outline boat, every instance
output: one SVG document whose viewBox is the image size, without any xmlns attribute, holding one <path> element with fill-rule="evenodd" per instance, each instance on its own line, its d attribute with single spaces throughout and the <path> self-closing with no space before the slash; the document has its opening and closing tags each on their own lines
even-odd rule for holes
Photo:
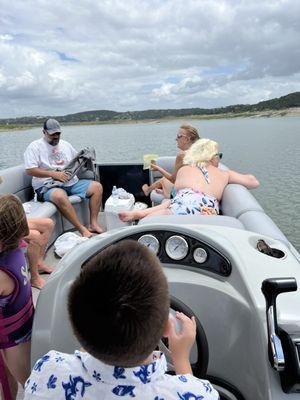
<svg viewBox="0 0 300 400">
<path fill-rule="evenodd" d="M 87 260 L 111 244 L 127 239 L 135 240 L 149 247 L 159 257 L 168 280 L 171 296 L 171 308 L 197 317 L 197 345 L 193 350 L 191 359 L 195 375 L 209 379 L 220 393 L 221 399 L 234 400 L 288 400 L 299 399 L 300 387 L 300 297 L 296 287 L 300 279 L 300 255 L 247 189 L 239 185 L 230 184 L 225 189 L 221 205 L 222 216 L 156 216 L 144 218 L 136 225 L 120 225 L 77 246 L 60 260 L 37 299 L 32 340 L 32 365 L 43 355 L 52 349 L 64 352 L 72 352 L 79 346 L 72 332 L 67 315 L 66 298 L 71 283 Z M 24 165 L 0 171 L 3 182 L 0 186 L 0 193 L 13 193 L 28 204 L 29 216 L 50 216 L 56 223 L 49 246 L 49 255 L 52 250 L 52 244 L 58 236 L 72 228 L 51 203 L 37 203 L 32 200 L 31 178 L 24 173 Z M 150 204 L 149 198 L 145 198 L 140 189 L 143 183 L 150 183 L 156 177 L 140 164 L 120 163 L 96 164 L 96 179 L 100 179 L 104 188 L 104 203 L 109 198 L 113 185 L 123 188 L 134 195 L 136 200 Z M 87 223 L 88 213 L 87 202 L 73 196 L 70 199 L 83 223 Z M 157 160 L 158 164 L 170 170 L 175 158 L 163 157 Z M 100 214 L 101 224 L 105 219 L 105 211 Z"/>
</svg>

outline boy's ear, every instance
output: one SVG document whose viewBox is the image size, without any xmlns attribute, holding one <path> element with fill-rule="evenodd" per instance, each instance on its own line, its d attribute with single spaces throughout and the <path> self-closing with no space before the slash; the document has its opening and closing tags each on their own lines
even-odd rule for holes
<svg viewBox="0 0 300 400">
<path fill-rule="evenodd" d="M 168 337 L 171 329 L 172 329 L 172 323 L 170 317 L 169 317 L 163 331 L 163 337 Z"/>
</svg>

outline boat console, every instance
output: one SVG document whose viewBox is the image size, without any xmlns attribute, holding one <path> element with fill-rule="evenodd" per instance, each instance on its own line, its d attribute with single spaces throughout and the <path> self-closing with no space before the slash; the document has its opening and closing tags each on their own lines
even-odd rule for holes
<svg viewBox="0 0 300 400">
<path fill-rule="evenodd" d="M 198 348 L 193 351 L 192 362 L 196 364 L 195 373 L 199 376 L 206 375 L 220 392 L 222 399 L 269 400 L 298 399 L 300 378 L 300 296 L 296 289 L 296 281 L 300 282 L 299 263 L 286 245 L 281 241 L 240 229 L 225 226 L 168 224 L 151 223 L 111 230 L 79 245 L 62 259 L 39 296 L 34 323 L 32 343 L 32 363 L 51 349 L 72 353 L 79 346 L 72 332 L 67 313 L 67 296 L 70 285 L 88 260 L 111 244 L 127 239 L 135 240 L 150 248 L 160 259 L 169 283 L 173 309 L 182 309 L 195 315 L 200 323 L 198 339 Z M 261 239 L 272 249 L 277 249 L 281 255 L 280 259 L 261 251 Z"/>
</svg>

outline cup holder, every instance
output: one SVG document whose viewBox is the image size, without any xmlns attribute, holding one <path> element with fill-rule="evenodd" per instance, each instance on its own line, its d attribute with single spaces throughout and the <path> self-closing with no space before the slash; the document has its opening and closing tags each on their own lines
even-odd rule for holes
<svg viewBox="0 0 300 400">
<path fill-rule="evenodd" d="M 256 246 L 258 251 L 269 256 L 280 259 L 281 257 L 282 259 L 285 255 L 285 254 L 282 250 L 270 247 L 263 239 L 261 239 L 257 241 L 257 246 Z"/>
</svg>

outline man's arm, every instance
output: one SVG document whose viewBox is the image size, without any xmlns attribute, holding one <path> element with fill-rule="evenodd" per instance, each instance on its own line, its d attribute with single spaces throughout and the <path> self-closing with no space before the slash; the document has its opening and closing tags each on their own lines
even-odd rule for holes
<svg viewBox="0 0 300 400">
<path fill-rule="evenodd" d="M 254 175 L 248 174 L 243 174 L 230 170 L 227 171 L 228 175 L 228 183 L 233 183 L 240 184 L 244 186 L 249 189 L 257 188 L 259 186 L 259 182 Z"/>
<path fill-rule="evenodd" d="M 33 176 L 39 178 L 53 178 L 54 180 L 58 180 L 64 182 L 66 182 L 68 180 L 68 176 L 64 171 L 46 170 L 42 168 L 35 167 L 33 168 L 28 168 L 26 169 L 26 173 L 31 176 Z"/>
</svg>

